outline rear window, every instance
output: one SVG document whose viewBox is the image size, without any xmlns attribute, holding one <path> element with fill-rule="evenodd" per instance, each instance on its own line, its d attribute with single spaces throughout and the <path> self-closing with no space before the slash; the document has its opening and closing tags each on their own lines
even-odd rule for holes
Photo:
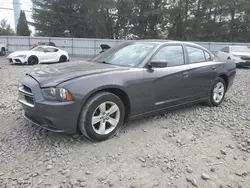
<svg viewBox="0 0 250 188">
<path fill-rule="evenodd" d="M 191 63 L 195 63 L 202 62 L 206 61 L 205 55 L 203 50 L 198 48 L 187 46 L 187 51 L 189 58 L 189 62 Z"/>
</svg>

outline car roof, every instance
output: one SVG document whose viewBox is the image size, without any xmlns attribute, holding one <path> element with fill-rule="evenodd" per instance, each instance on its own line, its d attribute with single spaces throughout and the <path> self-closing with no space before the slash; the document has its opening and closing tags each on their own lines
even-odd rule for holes
<svg viewBox="0 0 250 188">
<path fill-rule="evenodd" d="M 169 40 L 153 39 L 144 39 L 140 40 L 131 40 L 127 42 L 133 42 L 148 43 L 160 45 L 169 44 L 173 44 L 188 45 L 203 49 L 204 50 L 209 51 L 208 49 L 198 44 L 191 42 L 181 41 L 173 40 Z"/>
<path fill-rule="evenodd" d="M 57 47 L 46 45 L 39 45 L 36 47 L 44 47 L 42 48 L 47 47 L 57 49 L 59 49 Z"/>
<path fill-rule="evenodd" d="M 144 39 L 140 40 L 130 40 L 127 42 L 138 42 L 153 43 L 160 44 L 175 43 L 184 44 L 191 45 L 200 46 L 200 45 L 190 42 L 181 41 L 173 40 L 169 40 L 153 39 Z"/>
<path fill-rule="evenodd" d="M 230 45 L 232 46 L 227 46 L 230 47 L 249 47 L 246 45 Z"/>
</svg>

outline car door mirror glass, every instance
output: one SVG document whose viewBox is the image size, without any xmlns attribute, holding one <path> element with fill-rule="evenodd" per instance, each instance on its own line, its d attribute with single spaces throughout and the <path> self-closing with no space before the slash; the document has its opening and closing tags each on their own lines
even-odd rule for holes
<svg viewBox="0 0 250 188">
<path fill-rule="evenodd" d="M 151 61 L 149 64 L 149 66 L 153 68 L 153 67 L 156 68 L 162 68 L 167 67 L 168 63 L 164 61 Z"/>
</svg>

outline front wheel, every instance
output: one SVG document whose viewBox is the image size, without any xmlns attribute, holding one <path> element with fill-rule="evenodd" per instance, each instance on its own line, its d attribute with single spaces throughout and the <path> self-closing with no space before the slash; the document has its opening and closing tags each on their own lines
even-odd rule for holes
<svg viewBox="0 0 250 188">
<path fill-rule="evenodd" d="M 207 103 L 207 105 L 212 106 L 219 106 L 222 102 L 225 96 L 226 90 L 226 85 L 224 79 L 223 79 L 219 77 L 215 80 L 211 90 L 210 93 Z"/>
<path fill-rule="evenodd" d="M 34 65 L 38 64 L 38 58 L 36 56 L 32 56 L 28 58 L 28 65 Z"/>
<path fill-rule="evenodd" d="M 81 112 L 78 125 L 80 129 L 84 136 L 85 136 L 91 140 L 96 141 L 103 141 L 113 137 L 122 126 L 124 122 L 125 112 L 125 108 L 123 103 L 119 97 L 111 93 L 107 92 L 100 92 L 90 98 L 86 104 L 83 108 Z"/>
</svg>

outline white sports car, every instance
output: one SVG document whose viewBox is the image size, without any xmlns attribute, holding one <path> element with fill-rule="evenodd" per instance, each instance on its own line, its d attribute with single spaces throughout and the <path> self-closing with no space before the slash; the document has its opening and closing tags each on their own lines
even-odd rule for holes
<svg viewBox="0 0 250 188">
<path fill-rule="evenodd" d="M 250 66 L 250 49 L 246 46 L 227 46 L 223 48 L 217 53 L 217 56 L 223 61 L 231 61 L 235 62 L 237 67 Z"/>
<path fill-rule="evenodd" d="M 9 55 L 7 58 L 9 61 L 9 62 L 14 64 L 17 63 L 32 65 L 40 63 L 47 63 L 64 62 L 69 61 L 69 56 L 67 52 L 58 48 L 50 46 L 38 46 L 28 51 L 17 51 L 10 54 Z"/>
</svg>

